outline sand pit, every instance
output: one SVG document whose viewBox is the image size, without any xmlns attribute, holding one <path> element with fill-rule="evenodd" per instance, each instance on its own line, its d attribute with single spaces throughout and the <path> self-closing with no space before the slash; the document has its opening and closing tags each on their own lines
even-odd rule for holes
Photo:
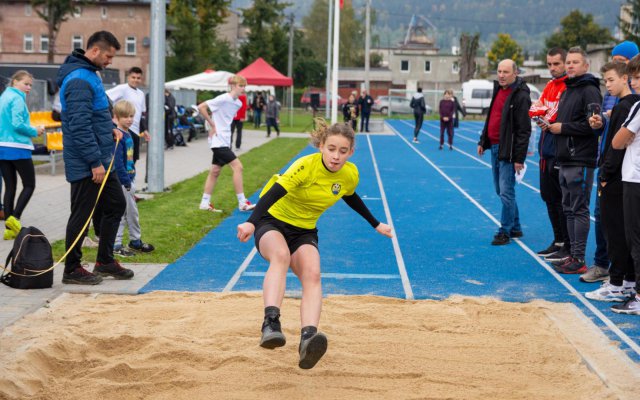
<svg viewBox="0 0 640 400">
<path fill-rule="evenodd" d="M 321 329 L 329 338 L 329 351 L 313 370 L 300 370 L 297 366 L 299 330 L 298 299 L 286 299 L 282 312 L 283 327 L 289 343 L 283 348 L 269 351 L 258 347 L 262 308 L 261 294 L 200 294 L 167 292 L 135 296 L 101 295 L 63 295 L 51 304 L 4 330 L 0 336 L 0 399 L 192 399 L 381 399 L 603 399 L 632 398 L 632 382 L 638 382 L 637 367 L 585 321 L 572 305 L 541 302 L 523 304 L 481 299 L 455 298 L 444 301 L 407 301 L 369 296 L 331 297 L 325 300 Z"/>
</svg>

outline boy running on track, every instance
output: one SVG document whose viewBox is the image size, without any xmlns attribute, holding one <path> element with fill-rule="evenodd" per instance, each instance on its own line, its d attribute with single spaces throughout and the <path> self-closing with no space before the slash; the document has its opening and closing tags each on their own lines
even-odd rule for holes
<svg viewBox="0 0 640 400">
<path fill-rule="evenodd" d="M 211 201 L 211 196 L 218 177 L 224 165 L 229 164 L 233 171 L 233 183 L 237 197 L 240 211 L 251 211 L 255 206 L 246 199 L 243 190 L 243 166 L 231 149 L 231 125 L 234 117 L 243 104 L 237 97 L 245 93 L 246 78 L 236 75 L 229 79 L 230 91 L 198 105 L 199 112 L 206 120 L 210 127 L 208 139 L 213 154 L 212 165 L 204 185 L 204 190 L 199 209 L 215 212 L 219 212 L 223 210 L 216 209 Z M 212 116 L 208 115 L 211 110 Z"/>
<path fill-rule="evenodd" d="M 354 152 L 355 133 L 349 125 L 335 124 L 329 127 L 320 119 L 317 124 L 318 128 L 312 134 L 312 143 L 321 152 L 298 158 L 283 175 L 273 177 L 263 190 L 261 198 L 248 221 L 238 226 L 238 239 L 245 243 L 254 234 L 256 247 L 269 265 L 263 284 L 263 295 L 265 314 L 260 345 L 269 349 L 284 346 L 286 342 L 279 320 L 281 306 L 285 292 L 286 276 L 289 266 L 302 283 L 300 360 L 299 367 L 305 369 L 313 368 L 327 350 L 327 337 L 318 330 L 322 301 L 322 293 L 320 275 L 320 261 L 316 223 L 321 214 L 341 198 L 365 219 L 382 235 L 392 237 L 391 227 L 375 218 L 355 191 L 359 180 L 357 166 L 347 161 Z"/>
</svg>

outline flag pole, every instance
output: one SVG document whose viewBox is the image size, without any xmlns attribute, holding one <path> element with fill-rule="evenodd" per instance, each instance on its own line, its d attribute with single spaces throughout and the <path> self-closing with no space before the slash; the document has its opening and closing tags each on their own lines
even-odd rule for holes
<svg viewBox="0 0 640 400">
<path fill-rule="evenodd" d="M 333 48 L 333 58 L 332 87 L 331 94 L 332 98 L 331 105 L 331 123 L 333 124 L 337 123 L 338 100 L 338 75 L 339 53 L 340 42 L 339 38 L 340 28 L 340 0 L 335 0 L 334 9 L 334 25 Z"/>
</svg>

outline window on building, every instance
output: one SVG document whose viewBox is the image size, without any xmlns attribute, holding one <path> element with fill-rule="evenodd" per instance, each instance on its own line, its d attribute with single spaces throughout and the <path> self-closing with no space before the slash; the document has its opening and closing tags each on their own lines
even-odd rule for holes
<svg viewBox="0 0 640 400">
<path fill-rule="evenodd" d="M 77 6 L 74 8 L 73 15 L 76 19 L 77 18 L 81 17 L 82 13 L 82 9 L 81 6 Z"/>
<path fill-rule="evenodd" d="M 457 74 L 458 74 L 460 69 L 459 65 L 459 61 L 454 61 L 452 64 L 452 73 Z"/>
<path fill-rule="evenodd" d="M 40 40 L 40 52 L 45 53 L 47 53 L 49 50 L 49 39 L 48 35 L 42 34 L 41 33 Z"/>
<path fill-rule="evenodd" d="M 32 8 L 31 4 L 26 4 L 25 7 L 25 16 L 31 16 L 32 14 Z"/>
<path fill-rule="evenodd" d="M 424 64 L 424 72 L 429 73 L 431 72 L 431 61 L 427 60 Z"/>
<path fill-rule="evenodd" d="M 2 35 L 0 32 L 0 52 L 2 52 Z"/>
<path fill-rule="evenodd" d="M 72 50 L 78 49 L 82 49 L 83 45 L 83 40 L 81 35 L 76 35 L 72 36 L 72 45 L 71 43 Z"/>
<path fill-rule="evenodd" d="M 103 7 L 105 6 L 101 7 L 101 17 L 102 19 L 106 19 L 107 17 L 107 7 Z"/>
<path fill-rule="evenodd" d="M 128 10 L 128 17 L 132 18 L 133 17 L 135 16 L 135 11 L 133 7 L 129 7 Z"/>
<path fill-rule="evenodd" d="M 33 52 L 34 50 L 33 35 L 29 33 L 23 35 L 23 48 L 25 52 Z"/>
<path fill-rule="evenodd" d="M 130 55 L 135 55 L 136 53 L 136 38 L 133 36 L 127 36 L 125 42 L 125 54 Z"/>
<path fill-rule="evenodd" d="M 400 63 L 400 68 L 401 72 L 408 72 L 410 71 L 409 64 L 409 60 L 401 60 Z"/>
</svg>

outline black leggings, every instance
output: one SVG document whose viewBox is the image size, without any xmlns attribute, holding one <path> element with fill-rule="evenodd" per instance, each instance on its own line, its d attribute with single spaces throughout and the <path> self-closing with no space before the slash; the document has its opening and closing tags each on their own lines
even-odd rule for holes
<svg viewBox="0 0 640 400">
<path fill-rule="evenodd" d="M 5 186 L 4 205 L 5 219 L 12 215 L 19 220 L 23 212 L 34 192 L 35 188 L 35 172 L 33 162 L 31 158 L 27 159 L 11 160 L 0 160 L 0 168 Z M 14 207 L 14 203 L 17 189 L 17 175 L 19 175 L 22 182 L 23 188 Z"/>
</svg>

